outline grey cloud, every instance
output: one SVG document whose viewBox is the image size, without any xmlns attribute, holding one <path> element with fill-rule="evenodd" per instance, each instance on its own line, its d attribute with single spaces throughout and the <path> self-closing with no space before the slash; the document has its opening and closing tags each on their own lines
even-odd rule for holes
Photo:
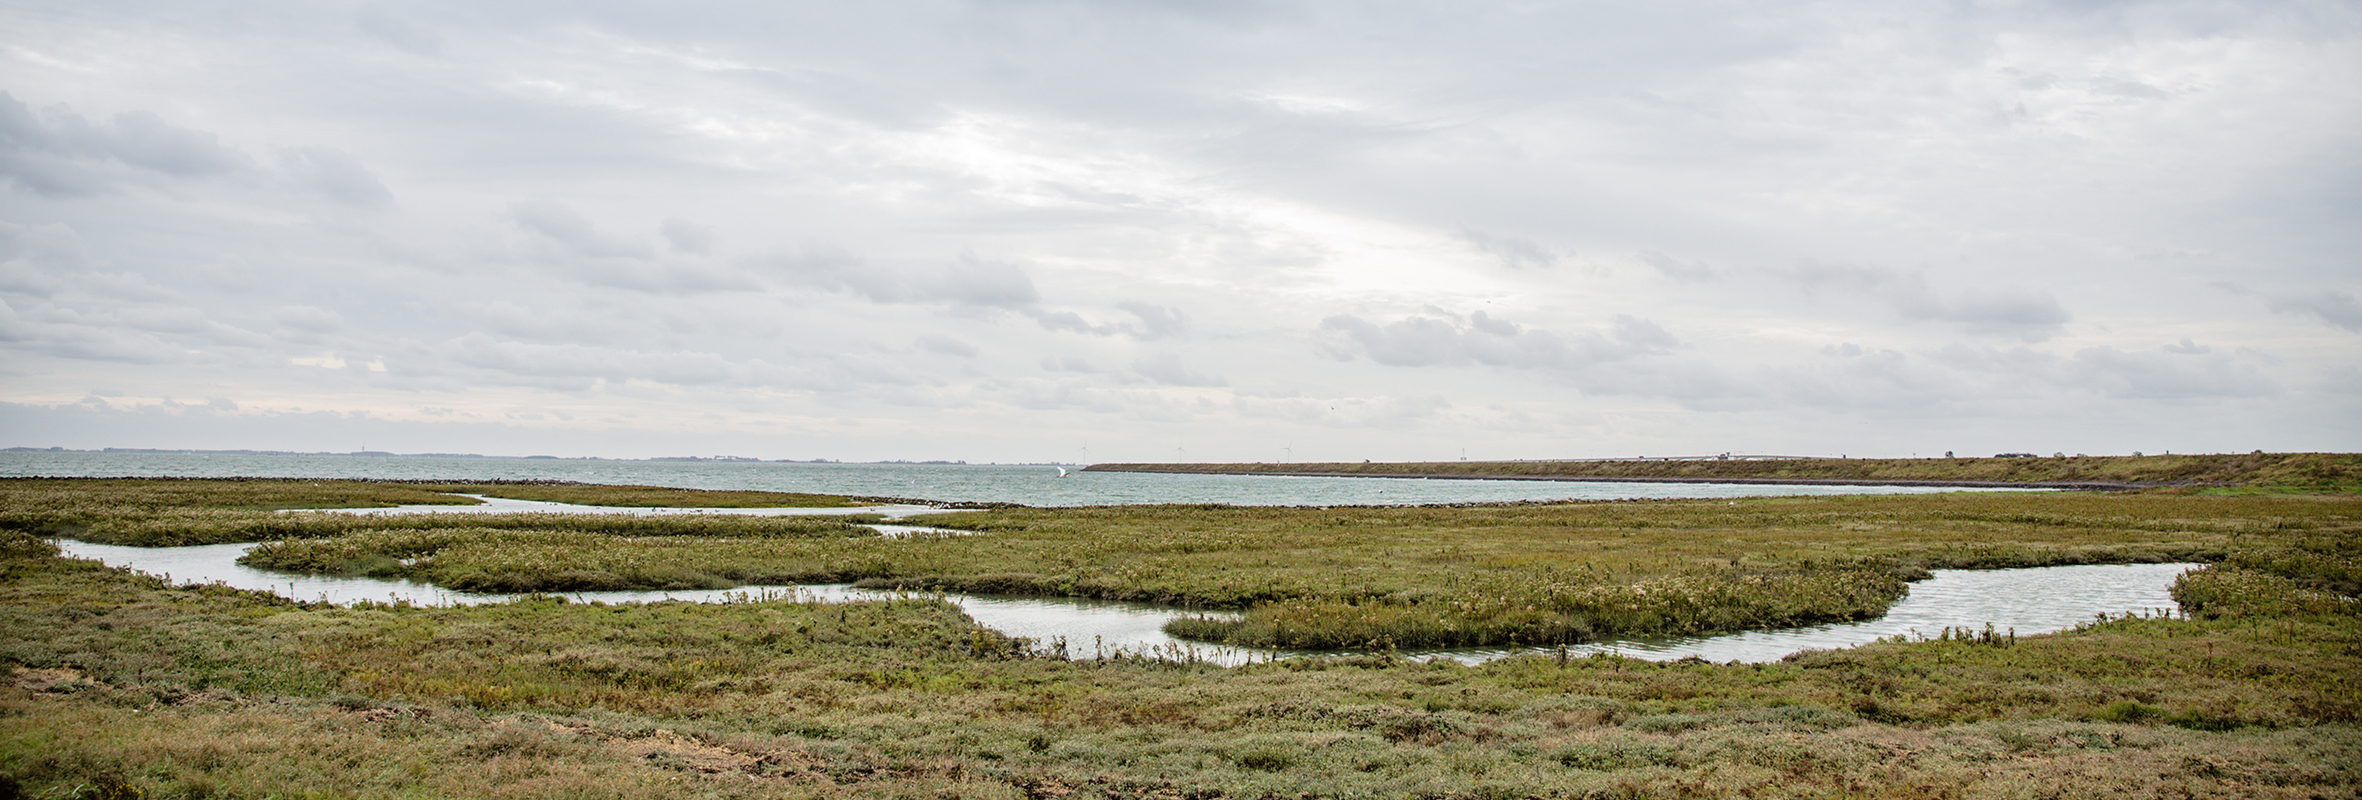
<svg viewBox="0 0 2362 800">
<path fill-rule="evenodd" d="M 59 341 L 74 340 L 99 341 L 79 331 L 86 329 L 126 329 L 174 336 L 147 340 L 156 343 L 177 345 L 170 353 L 160 350 L 140 355 L 139 360 L 188 360 L 192 351 L 225 347 L 255 349 L 269 347 L 276 343 L 273 339 L 214 319 L 202 309 L 193 306 L 144 303 L 113 304 L 83 302 L 81 310 L 46 304 L 32 306 L 26 319 L 41 323 L 46 337 Z M 76 299 L 88 301 L 87 295 Z M 69 357 L 82 357 L 60 352 Z"/>
<path fill-rule="evenodd" d="M 178 296 L 173 292 L 149 281 L 143 276 L 133 273 L 116 273 L 85 271 L 68 274 L 65 283 L 87 299 L 101 299 L 110 301 L 139 303 L 177 300 Z"/>
<path fill-rule="evenodd" d="M 770 274 L 794 284 L 854 294 L 878 303 L 914 304 L 933 303 L 1022 311 L 1038 302 L 1039 295 L 1028 275 L 1016 265 L 965 255 L 949 263 L 931 268 L 901 268 L 873 265 L 836 249 L 808 247 L 803 255 L 765 258 L 757 261 Z"/>
<path fill-rule="evenodd" d="M 1086 187 L 1081 187 L 1061 182 L 1042 182 L 1042 188 L 1083 204 L 1092 205 L 1122 207 L 1137 206 L 1147 202 L 1147 198 L 1131 193 L 1105 191 Z"/>
<path fill-rule="evenodd" d="M 1111 335 L 1116 330 L 1114 326 L 1104 325 L 1094 325 L 1074 311 L 1059 311 L 1035 310 L 1031 315 L 1042 328 L 1049 331 L 1082 333 L 1094 335 Z"/>
<path fill-rule="evenodd" d="M 1040 364 L 1045 371 L 1058 372 L 1066 372 L 1090 374 L 1098 372 L 1097 368 L 1088 362 L 1080 359 L 1069 357 L 1044 358 Z"/>
<path fill-rule="evenodd" d="M 2055 356 L 2026 347 L 2001 349 L 1952 344 L 1928 354 L 1931 359 L 1955 369 L 1980 372 L 2008 372 L 2028 375 L 2048 370 L 2057 360 Z"/>
<path fill-rule="evenodd" d="M 38 270 L 78 271 L 90 267 L 90 261 L 76 232 L 65 224 L 57 223 L 26 225 L 0 220 L 0 263 Z"/>
<path fill-rule="evenodd" d="M 2311 293 L 2275 293 L 2254 291 L 2235 283 L 2218 281 L 2209 285 L 2240 296 L 2256 296 L 2265 300 L 2269 309 L 2274 313 L 2314 316 L 2330 326 L 2354 332 L 2362 332 L 2362 304 L 2353 295 L 2325 288 Z"/>
<path fill-rule="evenodd" d="M 1021 408 L 1040 411 L 1077 410 L 1106 413 L 1162 407 L 1166 401 L 1153 393 L 1103 389 L 1072 380 L 1025 380 L 1016 382 L 1007 392 L 1009 402 Z"/>
<path fill-rule="evenodd" d="M 759 290 L 761 285 L 754 275 L 737 266 L 710 263 L 700 259 L 681 261 L 661 260 L 649 246 L 605 236 L 589 219 L 562 202 L 544 200 L 513 202 L 504 216 L 517 227 L 535 235 L 535 242 L 553 249 L 536 253 L 536 258 L 555 267 L 564 278 L 588 284 L 653 293 L 691 293 Z"/>
<path fill-rule="evenodd" d="M 1117 308 L 1130 312 L 1141 320 L 1140 326 L 1131 330 L 1132 335 L 1138 339 L 1151 340 L 1177 336 L 1183 333 L 1187 326 L 1186 316 L 1178 309 L 1139 301 L 1125 301 L 1117 304 Z"/>
<path fill-rule="evenodd" d="M 946 112 L 938 104 L 902 87 L 874 77 L 845 71 L 756 69 L 736 69 L 727 71 L 749 84 L 774 92 L 808 108 L 886 128 L 901 129 L 917 128 L 938 120 Z"/>
<path fill-rule="evenodd" d="M 1965 372 L 1990 374 L 2002 378 L 2022 393 L 2026 384 L 2031 383 L 2096 392 L 2112 398 L 2166 400 L 2271 396 L 2280 392 L 2278 386 L 2240 355 L 2208 352 L 2193 353 L 2169 347 L 2163 352 L 2129 352 L 2106 346 L 2082 348 L 2066 358 L 2021 347 L 2004 350 L 1953 345 L 1930 354 L 1935 361 Z"/>
<path fill-rule="evenodd" d="M 939 288 L 934 290 L 932 298 L 957 304 L 1012 309 L 1032 305 L 1040 298 L 1030 278 L 1023 270 L 1012 264 L 980 259 L 973 256 L 964 256 L 943 268 Z"/>
<path fill-rule="evenodd" d="M 96 170 L 108 161 L 179 178 L 204 178 L 246 169 L 250 164 L 244 155 L 220 143 L 214 134 L 171 125 L 152 112 L 134 111 L 116 114 L 108 124 L 95 123 L 62 107 L 38 114 L 6 92 L 0 92 L 0 176 L 41 195 L 74 196 L 102 193 L 112 188 L 110 179 Z"/>
<path fill-rule="evenodd" d="M 1030 309 L 1026 311 L 1045 330 L 1101 336 L 1127 335 L 1135 339 L 1146 341 L 1179 336 L 1187 331 L 1187 316 L 1178 309 L 1139 301 L 1127 300 L 1118 303 L 1116 307 L 1133 315 L 1140 322 L 1093 323 L 1079 313 L 1069 310 Z"/>
<path fill-rule="evenodd" d="M 549 345 L 500 340 L 472 332 L 439 348 L 439 356 L 451 363 L 474 368 L 534 385 L 552 385 L 585 390 L 597 380 L 616 382 L 643 380 L 673 385 L 696 386 L 746 382 L 750 377 L 748 368 L 716 354 L 700 352 L 658 352 L 565 345 Z"/>
<path fill-rule="evenodd" d="M 979 353 L 978 349 L 968 343 L 938 334 L 926 334 L 917 338 L 913 343 L 921 350 L 947 356 L 962 358 L 975 358 Z"/>
<path fill-rule="evenodd" d="M 571 266 L 565 276 L 586 284 L 651 293 L 672 294 L 753 291 L 761 289 L 761 283 L 742 270 L 723 266 L 704 264 L 658 264 L 634 260 L 612 259 L 597 259 Z"/>
<path fill-rule="evenodd" d="M 331 333 L 343 327 L 344 319 L 335 312 L 311 306 L 289 306 L 281 309 L 273 315 L 273 320 L 282 326 L 298 331 L 314 334 Z"/>
<path fill-rule="evenodd" d="M 1845 267 L 1808 263 L 1786 274 L 1786 278 L 1809 293 L 1830 289 L 1854 293 L 1878 300 L 1906 320 L 1962 323 L 1972 332 L 2012 335 L 2038 342 L 2058 333 L 2073 316 L 2048 295 L 2020 290 L 1953 292 L 1949 297 L 1933 288 L 1922 273 L 1878 268 Z"/>
<path fill-rule="evenodd" d="M 1242 395 L 1232 398 L 1231 406 L 1243 417 L 1345 428 L 1402 426 L 1434 417 L 1440 412 L 1453 406 L 1441 395 L 1428 395 L 1326 398 L 1318 397 L 1275 397 Z"/>
<path fill-rule="evenodd" d="M 631 337 L 632 324 L 636 323 L 628 308 L 586 307 L 582 299 L 575 297 L 555 297 L 532 306 L 503 299 L 479 305 L 463 304 L 449 308 L 447 312 L 478 330 L 524 340 L 581 344 L 619 342 Z"/>
<path fill-rule="evenodd" d="M 2075 394 L 2094 394 L 2111 402 L 2212 400 L 2279 396 L 2281 387 L 2256 367 L 2265 360 L 2251 353 L 2225 354 L 2188 340 L 2153 351 L 2129 352 L 2111 347 L 2090 347 L 2062 355 L 2026 347 L 1996 348 L 1956 344 L 1914 355 L 1846 343 L 1820 348 L 1829 360 L 1820 364 L 1769 365 L 1726 380 L 1676 387 L 1663 385 L 1669 371 L 1658 370 L 1643 378 L 1658 384 L 1642 387 L 1696 409 L 1733 411 L 1767 407 L 1836 410 L 1883 415 L 1957 417 L 1990 413 L 1994 403 L 2025 402 L 2041 409 L 2091 401 L 2075 399 Z"/>
<path fill-rule="evenodd" d="M 1559 257 L 1543 247 L 1529 240 L 1499 236 L 1469 228 L 1462 228 L 1457 235 L 1481 251 L 1497 257 L 1504 266 L 1514 269 L 1541 268 L 1555 265 Z"/>
<path fill-rule="evenodd" d="M 280 155 L 284 168 L 299 184 L 334 201 L 362 208 L 385 208 L 392 204 L 392 194 L 374 174 L 352 155 L 328 148 L 303 147 L 282 149 Z"/>
<path fill-rule="evenodd" d="M 28 307 L 18 319 L 30 324 L 31 340 L 39 342 L 35 349 L 63 358 L 152 363 L 199 360 L 221 355 L 224 347 L 258 351 L 280 344 L 280 340 L 217 321 L 198 307 L 139 302 L 103 302 L 107 299 L 86 292 L 75 295 L 78 302 L 71 306 L 43 303 Z M 300 338 L 314 339 L 310 333 Z"/>
<path fill-rule="evenodd" d="M 848 253 L 831 247 L 807 246 L 803 253 L 790 256 L 775 256 L 757 260 L 764 273 L 782 278 L 794 284 L 864 296 L 877 303 L 908 302 L 897 277 L 882 269 L 874 268 Z"/>
<path fill-rule="evenodd" d="M 1694 262 L 1685 262 L 1655 251 L 1643 251 L 1637 255 L 1642 261 L 1666 276 L 1685 283 L 1706 281 L 1717 277 L 1717 272 L 1706 264 Z"/>
<path fill-rule="evenodd" d="M 62 282 L 21 261 L 0 261 L 0 293 L 23 295 L 33 297 L 49 297 L 57 293 L 63 286 Z"/>
<path fill-rule="evenodd" d="M 443 45 L 441 36 L 435 31 L 382 6 L 374 5 L 363 8 L 355 14 L 355 27 L 364 33 L 395 48 L 418 55 L 437 56 L 441 54 Z"/>
<path fill-rule="evenodd" d="M 653 256 L 645 247 L 612 240 L 598 233 L 593 223 L 564 203 L 546 200 L 530 200 L 511 203 L 506 216 L 519 227 L 539 235 L 560 246 L 573 255 L 598 258 L 628 258 L 645 259 Z"/>
<path fill-rule="evenodd" d="M 186 334 L 203 334 L 213 331 L 217 324 L 208 319 L 205 314 L 195 308 L 182 307 L 178 308 L 143 309 L 123 321 L 131 326 L 154 332 Z"/>
<path fill-rule="evenodd" d="M 106 188 L 104 179 L 74 161 L 79 154 L 61 148 L 49 128 L 25 105 L 6 92 L 0 92 L 0 175 L 13 184 L 38 194 L 61 197 L 71 197 L 98 193 Z"/>
<path fill-rule="evenodd" d="M 39 327 L 28 341 L 32 349 L 52 355 L 70 359 L 147 364 L 168 362 L 184 355 L 183 351 L 149 334 L 122 327 L 102 327 L 94 325 L 69 325 L 52 324 Z"/>
<path fill-rule="evenodd" d="M 2092 81 L 2090 85 L 2095 92 L 2112 96 L 2135 99 L 2151 99 L 2167 97 L 2172 93 L 2146 83 L 2113 76 L 2103 76 Z"/>
<path fill-rule="evenodd" d="M 2334 327 L 2353 332 L 2362 332 L 2362 304 L 2352 295 L 2336 291 L 2324 290 L 2308 296 L 2277 297 L 2269 301 L 2269 308 L 2276 313 L 2289 314 L 2309 314 Z"/>
<path fill-rule="evenodd" d="M 102 193 L 112 188 L 109 181 L 84 167 L 60 160 L 35 157 L 14 148 L 0 150 L 0 177 L 9 183 L 35 193 L 55 197 L 77 197 Z"/>
<path fill-rule="evenodd" d="M 257 271 L 251 263 L 233 255 L 213 260 L 197 267 L 193 272 L 201 281 L 212 288 L 233 292 L 247 292 L 257 287 L 259 283 Z"/>
<path fill-rule="evenodd" d="M 1472 364 L 1518 368 L 1577 370 L 1599 364 L 1667 352 L 1679 344 L 1675 337 L 1653 322 L 1625 315 L 1616 316 L 1604 331 L 1592 331 L 1568 338 L 1545 330 L 1528 328 L 1477 311 L 1465 321 L 1428 316 L 1408 317 L 1383 326 L 1351 315 L 1330 316 L 1321 323 L 1322 331 L 1342 341 L 1330 351 L 1340 357 L 1365 356 L 1376 362 L 1394 366 L 1458 366 Z"/>
<path fill-rule="evenodd" d="M 4 299 L 0 299 L 0 341 L 14 342 L 29 341 L 37 335 L 33 328 L 20 320 L 15 311 Z"/>
<path fill-rule="evenodd" d="M 185 177 L 198 177 L 224 174 L 247 166 L 244 156 L 222 145 L 215 135 L 170 125 L 152 112 L 135 111 L 116 115 L 111 136 L 94 143 L 119 160 L 159 172 Z"/>
<path fill-rule="evenodd" d="M 660 225 L 660 231 L 674 252 L 694 254 L 706 254 L 710 252 L 714 233 L 710 226 L 697 225 L 678 218 L 665 218 Z"/>
<path fill-rule="evenodd" d="M 2102 391 L 2112 396 L 2157 399 L 2256 397 L 2277 393 L 2278 387 L 2254 368 L 2227 357 L 2192 358 L 2182 354 L 2132 353 L 2105 346 L 2081 349 L 2074 354 L 2062 378 L 2063 382 Z"/>
<path fill-rule="evenodd" d="M 1219 377 L 1196 372 L 1186 368 L 1176 354 L 1162 353 L 1134 362 L 1133 371 L 1157 383 L 1174 386 L 1193 387 L 1219 387 L 1227 385 L 1227 381 Z"/>
</svg>

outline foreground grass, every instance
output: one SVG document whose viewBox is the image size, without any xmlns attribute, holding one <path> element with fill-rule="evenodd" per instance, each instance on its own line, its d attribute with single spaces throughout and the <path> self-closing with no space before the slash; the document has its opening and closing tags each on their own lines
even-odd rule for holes
<svg viewBox="0 0 2362 800">
<path fill-rule="evenodd" d="M 2238 486 L 2362 490 L 2362 453 L 2258 453 L 2248 454 L 2001 458 L 1834 459 L 1458 462 L 1183 464 L 1099 464 L 1088 469 L 1106 471 L 1236 474 L 1408 475 L 1697 480 L 1727 479 L 1768 480 L 2037 483 Z"/>
<path fill-rule="evenodd" d="M 0 689 L 0 794 L 55 797 L 998 797 L 2350 797 L 2361 787 L 2362 630 L 2351 597 L 2321 588 L 2299 559 L 2268 569 L 2222 568 L 2183 582 L 2193 619 L 2117 618 L 2056 636 L 1892 642 L 1750 666 L 1537 656 L 1469 666 L 1364 656 L 1232 668 L 1124 660 L 1073 662 L 1037 658 L 932 599 L 822 606 L 780 602 L 599 606 L 544 599 L 469 608 L 308 606 L 257 593 L 184 587 L 51 555 L 48 546 L 20 535 L 0 539 L 0 658 L 14 684 Z"/>
</svg>

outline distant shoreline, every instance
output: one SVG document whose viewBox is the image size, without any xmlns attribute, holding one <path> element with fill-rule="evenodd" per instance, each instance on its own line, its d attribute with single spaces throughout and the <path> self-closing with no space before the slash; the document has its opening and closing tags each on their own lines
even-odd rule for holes
<svg viewBox="0 0 2362 800">
<path fill-rule="evenodd" d="M 2303 487 L 2352 489 L 2362 484 L 2362 453 L 2252 453 L 2240 454 L 2173 454 L 2110 456 L 2004 454 L 1990 457 L 1868 458 L 1725 457 L 1526 461 L 1223 463 L 1110 463 L 1087 466 L 1086 471 L 1147 473 L 1626 483 L 2003 488 L 2032 488 L 2098 491 L 2185 487 Z"/>
<path fill-rule="evenodd" d="M 1084 471 L 1174 474 L 1238 475 L 1284 477 L 1324 477 L 1441 480 L 1499 480 L 1622 483 L 1899 486 L 1982 488 L 2031 488 L 2096 491 L 2156 488 L 2179 484 L 2106 482 L 2032 482 L 1910 479 L 1874 479 L 1753 478 L 1735 477 L 1637 477 L 1582 475 L 1546 475 L 1344 472 L 1283 471 L 1244 469 L 1158 469 L 1152 465 L 1112 464 L 1087 467 Z"/>
</svg>

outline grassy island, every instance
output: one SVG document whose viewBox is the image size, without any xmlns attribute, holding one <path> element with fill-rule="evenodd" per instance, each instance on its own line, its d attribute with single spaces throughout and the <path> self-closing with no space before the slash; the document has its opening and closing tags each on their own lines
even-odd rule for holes
<svg viewBox="0 0 2362 800">
<path fill-rule="evenodd" d="M 621 487 L 296 481 L 0 480 L 0 746 L 0 797 L 2044 797 L 2353 797 L 2362 779 L 2362 498 L 2334 476 L 2228 489 L 1509 504 L 1454 508 L 1241 508 L 1199 505 L 987 510 L 924 519 L 978 535 L 884 538 L 841 517 L 530 515 L 374 517 L 283 510 L 471 501 L 464 494 L 616 505 L 851 505 L 853 499 Z M 2174 586 L 2181 614 L 2109 618 L 2049 636 L 1950 631 L 1752 666 L 1538 655 L 1469 666 L 1404 658 L 1394 649 L 1434 644 L 1548 644 L 1616 635 L 1718 632 L 1878 615 L 1930 568 L 2203 561 Z M 217 587 L 184 587 L 55 555 L 52 537 L 136 545 L 260 542 L 247 563 L 287 571 L 408 577 L 453 587 L 528 591 L 849 581 L 921 590 L 905 600 L 814 605 L 749 595 L 735 604 L 596 605 L 549 596 L 479 607 L 324 606 Z M 922 591 L 930 589 L 1136 599 L 1244 613 L 1184 623 L 1175 633 L 1211 640 L 1340 651 L 1338 655 L 1229 668 L 1124 657 L 1069 662 L 983 628 Z"/>
</svg>

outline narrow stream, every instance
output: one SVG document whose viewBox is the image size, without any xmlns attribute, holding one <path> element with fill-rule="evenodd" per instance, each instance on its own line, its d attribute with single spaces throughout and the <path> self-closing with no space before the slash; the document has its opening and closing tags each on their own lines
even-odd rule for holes
<svg viewBox="0 0 2362 800">
<path fill-rule="evenodd" d="M 1945 627 L 2010 631 L 2023 635 L 2060 631 L 2101 614 L 2146 613 L 2176 608 L 2167 590 L 2175 577 L 2198 564 L 2136 564 L 1975 571 L 1935 570 L 1932 578 L 1912 584 L 1909 595 L 1878 620 L 1700 638 L 1598 642 L 1568 648 L 1577 656 L 1601 651 L 1658 661 L 1696 656 L 1711 661 L 1767 662 L 1802 650 L 1850 647 L 1897 635 L 1936 635 Z M 1032 638 L 1045 647 L 1063 641 L 1071 658 L 1087 658 L 1125 653 L 1236 664 L 1305 654 L 1223 647 L 1174 639 L 1160 629 L 1167 620 L 1197 612 L 1144 603 L 942 594 L 982 625 L 1009 635 Z M 147 548 L 58 540 L 64 554 L 163 577 L 177 584 L 223 584 L 237 588 L 269 591 L 292 599 L 337 603 L 405 601 L 417 605 L 467 605 L 508 601 L 519 595 L 464 593 L 409 581 L 311 576 L 254 569 L 235 562 L 253 543 Z M 856 601 L 911 595 L 831 585 L 680 591 L 611 591 L 562 593 L 571 600 L 615 603 L 671 601 L 716 602 L 775 599 L 814 602 Z M 1444 657 L 1471 663 L 1546 649 L 1405 651 L 1409 657 Z"/>
</svg>

